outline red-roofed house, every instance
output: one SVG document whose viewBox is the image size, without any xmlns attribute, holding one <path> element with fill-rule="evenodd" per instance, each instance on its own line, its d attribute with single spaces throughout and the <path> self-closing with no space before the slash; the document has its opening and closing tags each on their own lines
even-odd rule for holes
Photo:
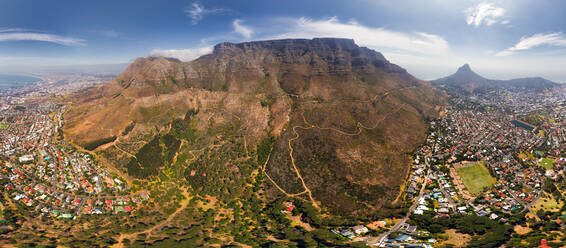
<svg viewBox="0 0 566 248">
<path fill-rule="evenodd" d="M 541 240 L 541 245 L 537 246 L 540 248 L 551 248 L 551 247 L 547 245 L 547 241 L 544 239 Z"/>
</svg>

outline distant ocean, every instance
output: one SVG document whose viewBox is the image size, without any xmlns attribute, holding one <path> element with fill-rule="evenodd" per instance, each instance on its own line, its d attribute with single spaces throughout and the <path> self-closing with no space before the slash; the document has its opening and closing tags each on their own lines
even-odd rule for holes
<svg viewBox="0 0 566 248">
<path fill-rule="evenodd" d="M 0 75 L 0 89 L 7 89 L 13 87 L 18 88 L 26 86 L 31 85 L 36 82 L 42 81 L 42 79 L 30 76 L 19 75 L 1 74 Z"/>
</svg>

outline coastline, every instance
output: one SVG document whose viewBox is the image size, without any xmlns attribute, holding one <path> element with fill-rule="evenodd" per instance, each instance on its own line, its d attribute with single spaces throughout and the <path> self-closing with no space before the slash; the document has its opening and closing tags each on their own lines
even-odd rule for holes
<svg viewBox="0 0 566 248">
<path fill-rule="evenodd" d="M 36 84 L 44 81 L 44 79 L 37 75 L 27 74 L 0 74 L 0 90 L 12 89 L 16 89 L 30 86 L 37 85 Z"/>
</svg>

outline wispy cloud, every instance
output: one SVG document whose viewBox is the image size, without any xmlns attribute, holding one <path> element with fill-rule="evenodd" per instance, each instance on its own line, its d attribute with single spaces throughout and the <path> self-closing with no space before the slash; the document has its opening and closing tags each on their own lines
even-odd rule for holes
<svg viewBox="0 0 566 248">
<path fill-rule="evenodd" d="M 115 30 L 98 30 L 97 33 L 103 36 L 113 38 L 119 37 L 123 35 L 123 33 Z"/>
<path fill-rule="evenodd" d="M 204 7 L 204 6 L 197 2 L 194 3 L 193 2 L 190 9 L 186 9 L 185 12 L 192 20 L 192 24 L 195 25 L 199 23 L 204 17 L 204 16 L 208 14 L 221 13 L 227 11 L 224 9 L 209 9 Z"/>
<path fill-rule="evenodd" d="M 465 10 L 467 24 L 477 27 L 481 26 L 483 24 L 490 26 L 497 23 L 504 24 L 509 24 L 509 20 L 505 19 L 506 10 L 504 8 L 496 6 L 494 3 L 488 2 L 481 2 L 476 5 Z"/>
<path fill-rule="evenodd" d="M 239 34 L 248 39 L 251 38 L 251 37 L 253 33 L 254 32 L 252 28 L 245 26 L 242 24 L 242 20 L 238 19 L 235 19 L 233 22 L 234 32 Z"/>
<path fill-rule="evenodd" d="M 402 50 L 421 54 L 438 55 L 445 55 L 450 53 L 449 45 L 445 39 L 437 35 L 421 32 L 401 32 L 384 29 L 365 26 L 354 21 L 346 22 L 348 23 L 341 22 L 335 17 L 327 19 L 319 20 L 315 20 L 304 18 L 293 19 L 287 20 L 288 31 L 275 37 L 276 38 L 303 38 L 330 37 L 353 38 L 357 44 L 374 48 L 389 48 L 395 50 Z"/>
<path fill-rule="evenodd" d="M 551 33 L 545 34 L 541 33 L 537 34 L 527 37 L 522 37 L 518 43 L 514 46 L 504 50 L 496 54 L 496 56 L 507 56 L 515 54 L 518 51 L 528 50 L 536 47 L 546 45 L 555 46 L 566 47 L 566 37 L 560 32 Z"/>
<path fill-rule="evenodd" d="M 182 61 L 190 61 L 195 59 L 203 55 L 209 54 L 213 51 L 213 47 L 201 47 L 203 48 L 188 49 L 184 49 L 178 50 L 174 49 L 166 50 L 152 50 L 149 56 L 154 56 L 152 57 L 160 56 L 172 58 L 176 58 Z"/>
<path fill-rule="evenodd" d="M 221 42 L 232 41 L 236 42 L 241 41 L 241 36 L 235 34 L 235 32 L 231 32 L 229 33 L 222 33 L 206 37 L 200 39 L 200 43 L 204 45 L 211 45 L 216 44 Z"/>
<path fill-rule="evenodd" d="M 28 29 L 18 28 L 14 28 L 0 27 L 0 33 L 9 32 L 28 32 L 33 30 Z"/>
<path fill-rule="evenodd" d="M 67 46 L 84 46 L 86 41 L 82 39 L 62 36 L 46 33 L 33 32 L 25 29 L 13 28 L 0 28 L 0 42 L 5 41 L 40 41 L 54 43 Z"/>
</svg>

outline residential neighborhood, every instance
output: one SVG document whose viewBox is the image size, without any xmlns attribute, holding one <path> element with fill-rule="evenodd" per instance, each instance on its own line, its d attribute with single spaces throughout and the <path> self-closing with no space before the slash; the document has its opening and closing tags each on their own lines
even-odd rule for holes
<svg viewBox="0 0 566 248">
<path fill-rule="evenodd" d="M 51 102 L 35 103 L 10 105 L 0 112 L 0 134 L 3 138 L 0 143 L 0 186 L 16 203 L 24 205 L 41 215 L 70 219 L 85 214 L 107 214 L 132 211 L 150 196 L 145 192 L 133 192 L 125 180 L 101 167 L 91 154 L 80 151 L 75 147 L 62 139 L 60 128 L 64 123 L 62 115 L 66 108 Z"/>
</svg>

